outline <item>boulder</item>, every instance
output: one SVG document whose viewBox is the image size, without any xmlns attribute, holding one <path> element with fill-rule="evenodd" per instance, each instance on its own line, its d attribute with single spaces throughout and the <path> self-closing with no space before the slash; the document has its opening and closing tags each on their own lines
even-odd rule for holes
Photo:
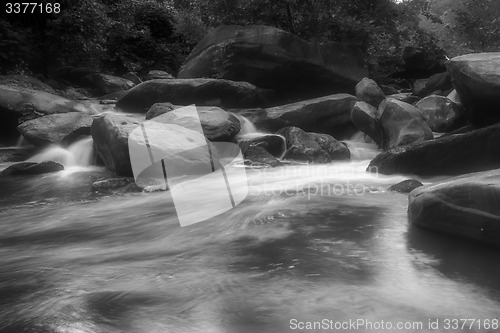
<svg viewBox="0 0 500 333">
<path fill-rule="evenodd" d="M 448 72 L 441 73 L 435 74 L 429 78 L 424 80 L 419 80 L 414 84 L 413 95 L 421 97 L 425 97 L 438 91 L 445 92 L 452 90 L 452 86 L 451 77 Z"/>
<path fill-rule="evenodd" d="M 278 131 L 277 134 L 285 137 L 287 149 L 282 159 L 290 160 L 294 160 L 306 162 L 323 163 L 327 163 L 331 161 L 331 159 L 327 152 L 324 151 L 319 144 L 315 141 L 313 137 L 299 128 L 295 127 L 287 127 Z"/>
<path fill-rule="evenodd" d="M 234 108 L 257 107 L 265 105 L 267 102 L 266 96 L 267 92 L 249 83 L 214 79 L 163 79 L 159 80 L 152 80 L 144 82 L 127 91 L 117 102 L 117 107 L 129 112 L 137 112 L 144 113 L 155 103 L 169 102 L 178 105 L 188 105 L 195 104 L 199 106 L 216 106 Z"/>
<path fill-rule="evenodd" d="M 123 78 L 128 80 L 132 82 L 136 85 L 137 85 L 143 82 L 139 76 L 134 72 L 129 72 L 124 75 L 123 74 Z"/>
<path fill-rule="evenodd" d="M 500 246 L 500 170 L 492 170 L 458 177 L 435 185 L 418 188 L 410 194 L 408 210 L 409 220 L 415 226 L 487 244 Z"/>
<path fill-rule="evenodd" d="M 465 125 L 465 120 L 460 106 L 454 103 L 446 97 L 435 95 L 431 95 L 423 99 L 414 106 L 421 111 L 425 120 L 433 132 L 438 132 L 440 133 L 449 132 L 459 128 Z"/>
<path fill-rule="evenodd" d="M 84 93 L 89 93 L 82 89 L 80 88 L 78 89 L 71 87 L 69 88 L 68 88 L 64 91 L 63 96 L 64 97 L 68 99 L 75 100 L 85 100 L 89 99 L 87 95 Z"/>
<path fill-rule="evenodd" d="M 383 131 L 383 140 L 382 145 L 385 150 L 397 147 L 406 145 L 417 142 L 433 139 L 433 133 L 425 121 L 420 111 L 411 105 L 392 98 L 388 98 L 379 106 L 379 112 L 380 116 L 379 120 Z"/>
<path fill-rule="evenodd" d="M 17 127 L 18 131 L 27 141 L 36 146 L 41 147 L 51 144 L 55 144 L 68 145 L 72 143 L 80 137 L 90 135 L 90 128 L 93 120 L 88 114 L 77 112 L 69 112 L 71 113 L 53 114 L 26 121 Z"/>
<path fill-rule="evenodd" d="M 132 81 L 119 77 L 111 75 L 99 73 L 93 73 L 86 76 L 81 79 L 81 84 L 86 87 L 94 91 L 98 95 L 105 95 L 110 94 L 121 91 L 125 91 L 131 88 L 135 85 Z"/>
<path fill-rule="evenodd" d="M 480 126 L 486 126 L 500 122 L 500 52 L 496 53 L 488 53 L 472 54 L 456 57 L 452 59 L 448 62 L 448 70 L 452 78 L 454 88 L 455 88 L 465 109 L 465 114 L 468 120 L 475 125 Z"/>
<path fill-rule="evenodd" d="M 350 151 L 346 145 L 327 134 L 312 133 L 308 133 L 313 139 L 330 157 L 331 161 L 340 160 L 350 160 Z"/>
<path fill-rule="evenodd" d="M 367 135 L 380 147 L 382 144 L 382 139 L 383 135 L 382 128 L 378 119 L 378 110 L 370 104 L 363 102 L 356 102 L 351 112 L 351 120 L 355 127 Z"/>
<path fill-rule="evenodd" d="M 35 90 L 57 95 L 57 92 L 50 86 L 35 78 L 29 76 L 23 75 L 7 75 L 3 76 L 0 76 L 0 85 L 10 86 L 10 87 Z"/>
<path fill-rule="evenodd" d="M 176 125 L 170 124 L 167 128 L 162 118 L 166 115 L 162 115 L 154 120 L 146 121 L 128 116 L 108 114 L 95 118 L 91 128 L 91 134 L 94 141 L 94 146 L 99 156 L 107 168 L 121 176 L 133 176 L 132 166 L 129 149 L 129 145 L 131 141 L 138 150 L 135 163 L 142 165 L 150 163 L 143 158 L 149 158 L 147 149 L 162 154 L 170 167 L 188 174 L 200 170 L 200 164 L 206 167 L 212 165 L 213 161 L 218 159 L 217 151 L 201 133 Z M 164 182 L 162 174 L 158 174 L 159 161 L 142 170 L 144 174 L 151 174 L 151 183 L 158 181 Z M 139 127 L 144 124 L 148 137 L 148 145 L 146 145 L 145 139 Z M 185 150 L 181 148 L 187 146 L 200 148 L 184 154 Z M 141 177 L 141 185 L 149 183 L 147 176 Z M 212 149 L 206 149 L 208 143 Z M 157 179 L 160 175 L 162 179 Z"/>
<path fill-rule="evenodd" d="M 385 98 L 385 94 L 384 93 L 374 80 L 368 78 L 364 78 L 355 86 L 356 96 L 357 98 L 377 108 Z"/>
<path fill-rule="evenodd" d="M 172 111 L 176 107 L 172 104 L 167 102 L 163 103 L 156 103 L 150 107 L 150 108 L 146 114 L 144 119 L 148 120 L 154 118 L 162 114 Z"/>
<path fill-rule="evenodd" d="M 8 176 L 31 175 L 35 175 L 40 174 L 51 173 L 60 171 L 64 170 L 64 166 L 56 162 L 52 161 L 44 161 L 39 163 L 31 162 L 23 162 L 12 165 L 0 172 L 0 176 Z"/>
<path fill-rule="evenodd" d="M 407 194 L 414 190 L 416 188 L 423 186 L 423 185 L 420 181 L 413 179 L 410 179 L 403 181 L 388 188 L 388 191 L 403 193 Z"/>
<path fill-rule="evenodd" d="M 196 78 L 205 77 L 250 82 L 261 88 L 274 89 L 279 95 L 299 99 L 316 97 L 337 92 L 343 92 L 354 93 L 354 87 L 360 80 L 368 74 L 365 63 L 365 56 L 357 47 L 345 44 L 331 42 L 322 44 L 308 42 L 288 32 L 269 26 L 251 25 L 253 26 L 221 26 L 209 33 L 192 51 L 186 59 L 179 72 L 178 78 Z"/>
<path fill-rule="evenodd" d="M 500 168 L 500 125 L 496 125 L 463 134 L 449 135 L 430 141 L 422 142 L 409 146 L 397 148 L 380 154 L 371 162 L 368 171 L 384 174 L 413 174 L 422 176 L 441 175 L 454 175 Z"/>
<path fill-rule="evenodd" d="M 162 114 L 162 121 L 170 124 L 174 124 L 194 130 L 200 129 L 199 128 L 200 123 L 204 134 L 210 141 L 232 141 L 239 132 L 241 128 L 240 121 L 234 115 L 223 110 L 217 107 L 196 107 L 197 116 L 192 116 L 192 112 L 186 113 L 187 108 L 180 107 L 158 115 L 155 118 Z"/>
<path fill-rule="evenodd" d="M 146 80 L 167 79 L 175 79 L 175 77 L 167 72 L 160 70 L 150 70 L 147 75 Z"/>
<path fill-rule="evenodd" d="M 270 154 L 267 150 L 260 146 L 255 145 L 252 145 L 245 149 L 243 153 L 246 165 L 257 166 L 276 167 L 280 165 L 281 163 L 277 158 Z"/>
<path fill-rule="evenodd" d="M 239 139 L 239 145 L 243 153 L 251 146 L 256 146 L 260 147 L 264 149 L 275 158 L 282 158 L 285 153 L 286 149 L 286 142 L 283 136 L 275 134 L 260 134 L 256 135 L 246 135 Z"/>
<path fill-rule="evenodd" d="M 298 127 L 306 131 L 312 131 L 322 133 L 330 134 L 336 137 L 344 136 L 353 126 L 351 120 L 350 114 L 353 107 L 356 102 L 356 97 L 348 94 L 337 94 L 331 95 L 266 109 L 262 112 L 257 111 L 254 115 L 244 114 L 259 128 L 264 128 L 271 131 L 275 131 L 283 127 L 292 126 Z"/>
<path fill-rule="evenodd" d="M 91 128 L 91 133 L 94 143 L 94 148 L 106 167 L 117 174 L 123 176 L 133 177 L 128 146 L 128 137 L 131 132 L 139 126 L 142 122 L 136 119 L 126 116 L 107 114 L 94 119 Z"/>
<path fill-rule="evenodd" d="M 379 85 L 380 88 L 385 95 L 391 95 L 398 94 L 399 92 L 397 88 L 393 86 L 389 85 Z"/>
</svg>

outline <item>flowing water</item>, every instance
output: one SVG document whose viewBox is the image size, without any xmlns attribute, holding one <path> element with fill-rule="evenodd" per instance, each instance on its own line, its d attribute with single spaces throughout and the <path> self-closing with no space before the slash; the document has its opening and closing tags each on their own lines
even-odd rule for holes
<svg viewBox="0 0 500 333">
<path fill-rule="evenodd" d="M 64 172 L 41 176 L 0 178 L 0 332 L 136 333 L 195 332 L 215 333 L 292 332 L 289 321 L 356 320 L 423 323 L 423 329 L 406 330 L 410 332 L 451 332 L 443 327 L 445 318 L 497 319 L 500 312 L 500 267 L 498 263 L 498 251 L 409 227 L 407 217 L 407 195 L 385 191 L 387 187 L 402 180 L 403 176 L 378 176 L 364 172 L 370 157 L 377 153 L 370 145 L 358 142 L 348 142 L 356 160 L 326 165 L 292 165 L 271 169 L 247 169 L 249 194 L 245 201 L 234 209 L 208 221 L 180 228 L 169 192 L 102 195 L 92 192 L 90 185 L 106 171 L 86 170 L 68 174 Z M 429 319 L 440 320 L 440 329 L 427 329 Z M 476 326 L 463 332 L 485 332 Z M 77 151 L 87 151 L 82 141 Z M 357 331 L 372 331 L 361 327 Z"/>
</svg>

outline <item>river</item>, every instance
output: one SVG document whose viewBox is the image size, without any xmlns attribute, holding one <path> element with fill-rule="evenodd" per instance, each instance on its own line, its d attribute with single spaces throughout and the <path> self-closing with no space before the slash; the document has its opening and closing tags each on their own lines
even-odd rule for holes
<svg viewBox="0 0 500 333">
<path fill-rule="evenodd" d="M 324 165 L 290 165 L 272 169 L 247 169 L 249 196 L 234 209 L 208 221 L 180 228 L 169 192 L 103 195 L 90 191 L 91 182 L 109 174 L 96 166 L 33 177 L 7 177 L 0 180 L 0 332 L 135 333 L 197 332 L 212 333 L 274 333 L 298 331 L 291 323 L 320 321 L 326 318 L 338 322 L 361 319 L 375 323 L 383 320 L 393 323 L 421 322 L 424 327 L 396 331 L 419 332 L 451 332 L 444 327 L 445 319 L 496 319 L 500 312 L 500 269 L 498 251 L 410 227 L 407 218 L 407 195 L 385 191 L 387 187 L 407 178 L 403 176 L 378 176 L 364 172 L 370 157 L 377 152 L 352 143 L 355 160 Z M 466 332 L 487 332 L 476 323 L 472 329 L 456 330 Z M 428 328 L 428 320 L 439 321 L 439 329 Z M 357 332 L 372 331 L 366 327 L 358 327 Z M 307 332 L 336 331 L 317 328 Z"/>
</svg>

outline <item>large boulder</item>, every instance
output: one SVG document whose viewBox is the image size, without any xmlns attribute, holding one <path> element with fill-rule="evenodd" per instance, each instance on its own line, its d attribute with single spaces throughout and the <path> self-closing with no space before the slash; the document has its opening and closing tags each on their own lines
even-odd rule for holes
<svg viewBox="0 0 500 333">
<path fill-rule="evenodd" d="M 465 109 L 465 114 L 469 121 L 478 126 L 484 126 L 494 124 L 500 122 L 500 52 L 496 53 L 488 53 L 472 54 L 456 57 L 450 60 L 448 64 L 448 70 L 451 75 L 454 87 L 458 93 L 461 101 Z"/>
<path fill-rule="evenodd" d="M 384 174 L 414 174 L 423 176 L 440 175 L 454 175 L 500 168 L 500 125 L 496 125 L 463 134 L 449 135 L 430 141 L 422 142 L 409 146 L 397 148 L 380 154 L 371 162 L 368 171 Z"/>
<path fill-rule="evenodd" d="M 127 91 L 122 97 L 118 99 L 117 107 L 129 112 L 137 112 L 144 113 L 155 103 L 169 102 L 178 105 L 188 105 L 195 104 L 201 106 L 216 106 L 234 108 L 256 107 L 263 106 L 267 104 L 266 96 L 268 92 L 258 88 L 249 83 L 224 80 L 199 78 L 201 79 L 166 79 L 152 80 L 144 82 Z"/>
<path fill-rule="evenodd" d="M 406 145 L 417 142 L 433 139 L 433 133 L 425 121 L 420 111 L 411 105 L 392 98 L 388 98 L 379 106 L 379 112 L 380 116 L 379 120 L 383 131 L 383 148 L 387 150 L 397 147 Z"/>
<path fill-rule="evenodd" d="M 165 71 L 159 70 L 153 70 L 149 71 L 146 77 L 146 80 L 165 79 L 174 79 L 175 77 L 169 73 Z"/>
<path fill-rule="evenodd" d="M 99 73 L 94 73 L 86 76 L 82 78 L 82 85 L 91 89 L 98 95 L 105 95 L 127 90 L 133 87 L 135 84 L 131 81 L 127 79 L 111 75 Z"/>
<path fill-rule="evenodd" d="M 280 158 L 285 154 L 286 148 L 286 142 L 284 137 L 280 135 L 274 134 L 249 134 L 244 136 L 239 139 L 239 145 L 243 153 L 251 147 L 253 146 L 257 146 L 262 148 L 272 155 L 273 157 Z"/>
<path fill-rule="evenodd" d="M 244 114 L 258 127 L 267 129 L 271 131 L 275 131 L 283 127 L 292 126 L 298 127 L 306 131 L 312 131 L 322 133 L 330 134 L 336 137 L 340 137 L 352 128 L 352 124 L 350 115 L 352 108 L 356 102 L 356 97 L 348 94 L 336 94 L 302 101 L 266 109 L 263 112 L 258 110 L 257 111 Z"/>
<path fill-rule="evenodd" d="M 416 81 L 413 88 L 413 95 L 421 97 L 425 97 L 431 94 L 435 94 L 437 92 L 446 93 L 452 90 L 451 77 L 447 71 L 442 73 L 435 74 L 428 79 L 418 80 Z"/>
<path fill-rule="evenodd" d="M 287 127 L 278 131 L 277 134 L 281 135 L 285 138 L 287 149 L 282 159 L 319 163 L 327 163 L 331 161 L 330 157 L 314 139 L 313 137 L 299 128 L 293 127 Z"/>
<path fill-rule="evenodd" d="M 465 125 L 465 120 L 460 106 L 454 103 L 446 97 L 435 95 L 431 95 L 423 99 L 414 106 L 421 111 L 427 123 L 433 132 L 440 132 L 440 133 L 453 131 Z"/>
<path fill-rule="evenodd" d="M 200 163 L 208 168 L 214 160 L 218 159 L 217 151 L 207 140 L 203 134 L 178 125 L 172 124 L 165 128 L 165 119 L 145 121 L 129 116 L 108 114 L 96 118 L 92 124 L 91 131 L 95 149 L 107 168 L 121 176 L 133 176 L 132 165 L 129 149 L 130 141 L 138 149 L 135 163 L 142 165 L 149 163 L 149 156 L 147 150 L 163 154 L 172 168 L 188 173 L 199 169 Z M 144 170 L 145 174 L 152 171 L 152 178 L 159 176 L 155 171 L 159 164 L 155 162 Z M 182 147 L 201 147 L 192 154 L 182 154 Z M 143 123 L 149 140 L 146 140 L 141 129 Z M 211 149 L 206 149 L 207 145 L 211 145 Z M 166 115 L 162 115 L 158 118 L 162 118 Z"/>
<path fill-rule="evenodd" d="M 56 95 L 58 93 L 50 86 L 36 78 L 24 75 L 17 75 L 13 74 L 15 75 L 10 75 L 0 76 L 0 85 L 4 85 L 13 87 L 18 88 L 28 89 L 40 91 Z"/>
<path fill-rule="evenodd" d="M 368 78 L 364 78 L 355 86 L 356 96 L 357 98 L 377 108 L 385 98 L 385 94 L 384 93 L 374 80 Z"/>
<path fill-rule="evenodd" d="M 14 164 L 8 167 L 0 172 L 0 176 L 13 176 L 30 175 L 34 175 L 50 173 L 56 172 L 64 170 L 64 166 L 56 162 L 52 161 L 44 161 L 39 163 L 31 162 L 23 162 Z"/>
<path fill-rule="evenodd" d="M 133 176 L 128 146 L 128 138 L 130 133 L 140 125 L 142 121 L 127 116 L 109 114 L 94 118 L 91 128 L 91 133 L 97 153 L 108 169 L 119 175 L 126 176 Z"/>
<path fill-rule="evenodd" d="M 381 146 L 382 142 L 383 133 L 382 128 L 378 119 L 378 110 L 370 104 L 364 102 L 358 101 L 354 106 L 351 112 L 351 120 L 355 127 L 367 135 L 379 146 Z"/>
<path fill-rule="evenodd" d="M 449 180 L 445 182 L 430 186 L 418 188 L 410 194 L 408 212 L 410 222 L 415 226 L 455 236 L 498 246 L 500 242 L 500 169 L 472 174 Z"/>
<path fill-rule="evenodd" d="M 254 166 L 275 167 L 279 166 L 281 163 L 277 158 L 270 154 L 267 150 L 260 146 L 252 145 L 243 151 L 243 156 L 246 161 L 245 162 L 246 165 Z"/>
<path fill-rule="evenodd" d="M 156 117 L 162 115 L 162 121 L 168 122 L 170 124 L 174 124 L 195 130 L 201 125 L 204 134 L 210 141 L 232 141 L 241 129 L 241 124 L 237 117 L 217 107 L 196 107 L 197 115 L 194 117 L 192 112 L 183 112 L 190 108 L 190 109 L 195 107 L 178 107 L 168 111 L 168 106 L 167 106 L 164 113 L 158 113 Z"/>
<path fill-rule="evenodd" d="M 87 114 L 78 112 L 69 112 L 71 113 L 55 114 L 49 115 L 27 121 L 18 126 L 18 132 L 29 142 L 36 146 L 45 146 L 51 144 L 57 144 L 68 145 L 73 143 L 78 137 L 90 135 L 90 129 L 92 122 L 92 117 Z"/>
<path fill-rule="evenodd" d="M 330 157 L 331 161 L 340 160 L 350 160 L 350 151 L 346 145 L 327 134 L 315 133 L 308 133 L 313 139 Z"/>
<path fill-rule="evenodd" d="M 310 98 L 338 92 L 354 93 L 354 87 L 362 78 L 367 76 L 367 71 L 364 60 L 365 56 L 357 47 L 333 42 L 322 44 L 308 42 L 290 33 L 273 27 L 253 25 L 254 26 L 221 26 L 209 33 L 192 51 L 183 64 L 179 73 L 178 78 L 193 78 L 206 77 L 250 82 L 259 87 L 273 89 L 281 95 L 291 97 Z"/>
</svg>

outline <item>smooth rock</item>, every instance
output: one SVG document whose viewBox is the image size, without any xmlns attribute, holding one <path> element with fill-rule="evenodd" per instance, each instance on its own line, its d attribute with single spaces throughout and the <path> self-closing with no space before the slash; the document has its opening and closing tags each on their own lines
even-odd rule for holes
<svg viewBox="0 0 500 333">
<path fill-rule="evenodd" d="M 330 157 L 331 161 L 342 160 L 350 160 L 350 150 L 342 142 L 338 141 L 333 137 L 327 134 L 313 133 L 310 132 L 309 134 Z"/>
<path fill-rule="evenodd" d="M 482 127 L 500 122 L 500 52 L 495 53 L 486 53 L 472 54 L 456 57 L 450 60 L 447 65 L 453 81 L 453 85 L 457 92 L 464 107 L 466 117 L 472 124 Z"/>
<path fill-rule="evenodd" d="M 175 77 L 169 73 L 165 71 L 159 70 L 150 70 L 147 75 L 146 80 L 167 79 L 175 79 Z"/>
<path fill-rule="evenodd" d="M 313 137 L 299 128 L 293 127 L 287 127 L 278 131 L 277 134 L 285 137 L 287 149 L 282 159 L 290 160 L 294 160 L 306 162 L 323 163 L 327 163 L 331 161 L 331 159 L 327 152 L 324 151 L 319 144 L 315 141 Z"/>
<path fill-rule="evenodd" d="M 370 104 L 364 102 L 358 101 L 354 106 L 351 112 L 351 120 L 355 127 L 367 135 L 380 147 L 382 144 L 383 133 L 382 128 L 378 119 L 378 110 Z"/>
<path fill-rule="evenodd" d="M 0 176 L 9 176 L 32 175 L 36 175 L 41 174 L 58 172 L 64 170 L 64 166 L 56 162 L 52 161 L 45 161 L 40 163 L 28 162 L 23 162 L 12 165 L 0 172 Z"/>
<path fill-rule="evenodd" d="M 379 112 L 380 116 L 379 120 L 383 131 L 383 140 L 382 145 L 385 150 L 427 140 L 433 139 L 433 133 L 425 121 L 420 111 L 411 105 L 397 100 L 393 98 L 388 98 L 379 106 Z"/>
<path fill-rule="evenodd" d="M 201 79 L 170 79 L 152 80 L 144 82 L 127 91 L 117 102 L 117 107 L 129 112 L 137 112 L 144 113 L 155 103 L 169 102 L 176 105 L 216 106 L 234 108 L 257 107 L 267 105 L 266 91 L 260 89 L 249 83 L 224 80 L 199 78 Z"/>
<path fill-rule="evenodd" d="M 431 95 L 423 99 L 414 106 L 421 111 L 425 120 L 433 132 L 438 132 L 440 133 L 449 132 L 459 128 L 465 125 L 465 117 L 464 117 L 460 106 L 454 103 L 446 97 L 434 95 Z"/>
<path fill-rule="evenodd" d="M 362 78 L 368 75 L 365 62 L 365 55 L 355 46 L 333 42 L 321 44 L 308 42 L 288 32 L 269 26 L 252 25 L 248 26 L 221 26 L 210 32 L 192 51 L 183 64 L 179 73 L 179 78 L 194 78 L 207 77 L 250 82 L 261 88 L 274 89 L 279 95 L 297 99 L 311 98 L 333 93 L 345 92 L 354 93 L 354 87 Z"/>
<path fill-rule="evenodd" d="M 88 114 L 77 112 L 69 112 L 71 113 L 53 114 L 26 121 L 17 127 L 19 133 L 24 136 L 25 139 L 35 146 L 42 147 L 51 144 L 55 144 L 68 145 L 72 143 L 77 139 L 82 136 L 90 135 L 90 129 L 93 119 Z"/>
<path fill-rule="evenodd" d="M 462 238 L 496 246 L 500 245 L 500 170 L 494 170 L 483 172 L 461 176 L 435 185 L 418 188 L 410 194 L 409 199 L 408 213 L 410 222 L 415 226 Z"/>
<path fill-rule="evenodd" d="M 284 137 L 280 135 L 274 134 L 261 134 L 257 135 L 247 135 L 243 137 L 239 140 L 239 145 L 243 153 L 251 146 L 258 146 L 264 149 L 274 157 L 277 158 L 282 158 L 285 153 L 286 149 L 286 142 Z"/>
<path fill-rule="evenodd" d="M 355 86 L 356 96 L 357 98 L 377 108 L 385 98 L 385 94 L 384 93 L 374 80 L 368 78 L 364 78 Z"/>
<path fill-rule="evenodd" d="M 36 78 L 24 75 L 7 75 L 3 76 L 0 76 L 0 85 L 10 86 L 10 87 L 35 90 L 57 95 L 57 93 L 52 87 L 48 85 Z"/>
<path fill-rule="evenodd" d="M 277 158 L 270 154 L 267 150 L 260 146 L 255 145 L 251 145 L 246 149 L 244 150 L 243 155 L 246 161 L 245 164 L 253 166 L 257 166 L 276 167 L 282 164 Z"/>
<path fill-rule="evenodd" d="M 93 73 L 86 76 L 81 79 L 82 85 L 91 89 L 98 95 L 105 95 L 110 94 L 121 91 L 125 91 L 131 88 L 135 85 L 132 81 L 119 77 L 111 75 L 99 73 Z"/>
<path fill-rule="evenodd" d="M 500 168 L 500 125 L 496 125 L 462 134 L 444 136 L 438 139 L 419 143 L 409 146 L 397 148 L 380 154 L 371 162 L 368 171 L 384 174 L 413 174 L 423 176 L 446 175 L 454 175 Z"/>
<path fill-rule="evenodd" d="M 416 188 L 423 186 L 423 185 L 420 181 L 413 179 L 409 179 L 404 181 L 403 181 L 388 188 L 388 191 L 390 191 L 402 193 L 409 193 L 415 189 Z"/>
</svg>

